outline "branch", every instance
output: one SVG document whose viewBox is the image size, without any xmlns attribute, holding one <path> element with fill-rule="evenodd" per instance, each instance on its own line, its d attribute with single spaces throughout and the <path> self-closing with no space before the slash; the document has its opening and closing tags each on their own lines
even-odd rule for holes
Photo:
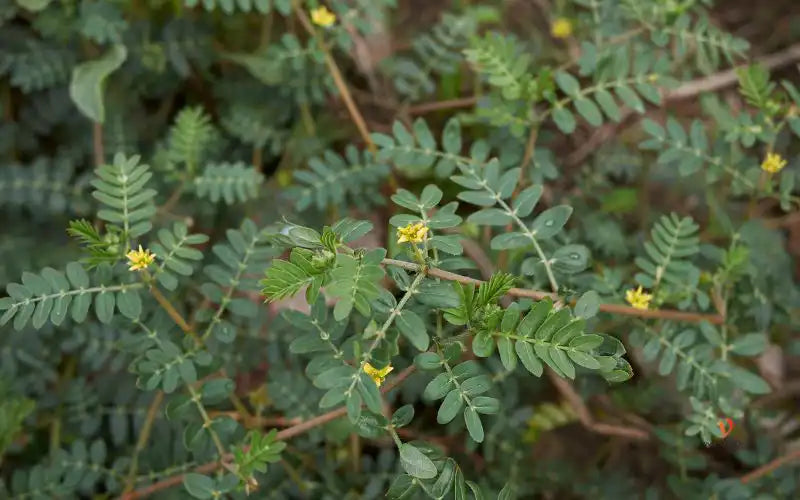
<svg viewBox="0 0 800 500">
<path fill-rule="evenodd" d="M 374 153 L 376 148 L 372 140 L 364 119 L 355 103 L 343 77 L 338 67 L 322 37 L 318 37 L 314 28 L 303 9 L 299 6 L 297 2 L 293 2 L 295 12 L 303 26 L 310 36 L 316 38 L 320 47 L 324 54 L 326 63 L 336 86 L 344 101 L 350 115 L 359 131 L 369 150 Z"/>
<path fill-rule="evenodd" d="M 140 454 L 144 449 L 150 436 L 154 421 L 164 397 L 164 393 L 158 390 L 150 405 L 146 415 L 146 419 L 143 426 L 138 439 L 127 475 L 125 487 L 123 493 L 133 490 L 135 483 L 136 475 L 138 468 L 138 458 Z"/>
<path fill-rule="evenodd" d="M 781 400 L 799 395 L 800 395 L 800 380 L 795 380 L 787 383 L 770 394 L 768 394 L 754 401 L 750 406 L 754 408 L 760 408 Z"/>
<path fill-rule="evenodd" d="M 643 430 L 599 422 L 595 421 L 582 399 L 569 382 L 547 369 L 547 373 L 556 388 L 572 407 L 584 427 L 593 432 L 600 434 L 618 436 L 640 440 L 649 440 L 649 433 Z M 470 243 L 464 246 L 466 254 L 475 260 L 483 276 L 488 279 L 493 273 L 492 265 L 480 246 L 469 240 L 464 240 Z M 466 280 L 461 282 L 478 284 L 482 281 L 435 269 L 428 269 L 428 273 L 446 279 L 450 277 L 457 277 Z M 550 293 L 519 289 L 510 289 L 526 292 L 527 296 L 536 295 L 540 298 L 558 296 Z M 393 262 L 401 262 L 401 267 L 405 267 L 406 262 L 398 261 Z M 384 259 L 385 262 L 391 259 Z M 507 303 L 502 304 L 507 307 Z"/>
<path fill-rule="evenodd" d="M 346 415 L 347 411 L 346 407 L 342 407 L 285 429 L 277 433 L 276 440 L 285 440 L 302 434 L 314 428 Z M 132 500 L 146 497 L 159 491 L 181 484 L 183 480 L 184 474 L 179 474 L 121 496 L 117 500 Z M 385 394 L 404 382 L 415 370 L 415 366 L 411 365 L 381 387 L 381 393 Z M 207 463 L 195 468 L 192 472 L 200 474 L 210 473 L 222 466 L 224 462 L 229 462 L 233 459 L 233 455 L 229 453 L 224 455 L 221 460 Z"/>
<path fill-rule="evenodd" d="M 668 101 L 673 101 L 695 97 L 699 94 L 717 90 L 736 83 L 738 79 L 735 68 L 701 78 L 683 83 L 675 89 L 663 92 L 663 105 Z M 616 133 L 617 129 L 634 113 L 630 108 L 624 107 L 620 118 L 617 123 L 609 123 L 597 128 L 587 141 L 583 142 L 581 146 L 569 155 L 565 161 L 566 166 L 576 166 L 580 164 L 588 157 L 596 151 L 598 147 Z M 800 44 L 795 44 L 779 52 L 756 60 L 756 62 L 771 70 L 779 68 L 800 60 Z"/>
<path fill-rule="evenodd" d="M 105 164 L 104 154 L 103 133 L 102 123 L 94 122 L 93 125 L 93 151 L 95 167 L 98 168 Z"/>
<path fill-rule="evenodd" d="M 449 100 L 424 103 L 411 106 L 407 110 L 409 114 L 413 115 L 418 114 L 424 114 L 432 111 L 447 110 L 457 108 L 471 107 L 477 103 L 477 99 L 474 95 L 469 97 L 459 98 Z"/>
<path fill-rule="evenodd" d="M 649 432 L 638 429 L 624 427 L 595 421 L 582 399 L 567 380 L 563 379 L 548 369 L 547 373 L 556 388 L 572 407 L 584 427 L 591 431 L 599 434 L 620 436 L 640 440 L 649 440 Z M 465 252 L 477 262 L 481 263 L 479 267 L 483 276 L 487 278 L 493 273 L 491 264 L 482 249 L 476 244 L 465 246 Z M 648 425 L 642 418 L 640 424 Z M 555 294 L 545 294 L 550 297 Z M 507 303 L 502 304 L 507 307 Z"/>
<path fill-rule="evenodd" d="M 649 436 L 648 432 L 636 428 L 605 423 L 595 421 L 579 394 L 575 390 L 568 381 L 557 375 L 549 369 L 547 369 L 547 375 L 560 394 L 566 399 L 575 411 L 580 421 L 584 427 L 591 431 L 599 434 L 624 437 L 639 440 L 648 440 Z"/>
<path fill-rule="evenodd" d="M 164 296 L 157 287 L 154 282 L 150 282 L 150 289 L 151 295 L 155 298 L 162 308 L 180 328 L 185 333 L 193 337 L 196 344 L 201 345 L 202 341 L 192 329 L 181 315 Z"/>
<path fill-rule="evenodd" d="M 666 92 L 664 96 L 665 100 L 677 100 L 695 96 L 702 93 L 714 91 L 735 83 L 739 80 L 735 69 L 730 69 L 699 79 L 684 83 L 674 90 Z M 790 64 L 796 61 L 800 60 L 800 44 L 795 44 L 781 51 L 762 58 L 758 58 L 755 62 L 770 70 L 776 69 Z"/>
<path fill-rule="evenodd" d="M 665 309 L 661 310 L 643 310 L 620 304 L 600 304 L 600 310 L 608 313 L 645 318 L 655 318 L 679 321 L 696 322 L 707 321 L 713 324 L 723 324 L 724 318 L 717 314 L 707 314 Z M 431 276 L 450 281 L 455 281 L 466 284 L 480 285 L 483 281 L 435 268 L 427 268 L 426 273 Z M 557 301 L 560 297 L 556 294 L 549 292 L 518 288 L 512 288 L 506 293 L 511 296 L 530 298 L 536 300 L 541 300 L 547 297 Z M 418 272 L 422 270 L 422 266 L 409 262 L 386 258 L 382 260 L 384 265 L 391 265 Z"/>
<path fill-rule="evenodd" d="M 800 460 L 800 450 L 795 450 L 760 467 L 741 477 L 740 480 L 742 483 L 746 484 L 772 472 L 782 466 L 796 460 Z"/>
</svg>

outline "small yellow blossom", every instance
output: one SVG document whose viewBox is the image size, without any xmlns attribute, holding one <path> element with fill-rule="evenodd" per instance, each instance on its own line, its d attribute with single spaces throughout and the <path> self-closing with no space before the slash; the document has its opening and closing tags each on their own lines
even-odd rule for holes
<svg viewBox="0 0 800 500">
<path fill-rule="evenodd" d="M 144 250 L 140 244 L 138 250 L 132 250 L 126 254 L 130 264 L 129 271 L 145 270 L 155 260 L 155 256 L 149 249 Z"/>
<path fill-rule="evenodd" d="M 263 384 L 247 394 L 248 399 L 251 405 L 257 408 L 264 408 L 268 406 L 271 402 L 267 386 L 266 384 Z"/>
<path fill-rule="evenodd" d="M 292 176 L 291 172 L 285 169 L 280 169 L 277 173 L 277 179 L 279 187 L 288 187 L 292 182 Z"/>
<path fill-rule="evenodd" d="M 324 6 L 320 6 L 320 7 L 311 11 L 311 18 L 313 23 L 319 26 L 328 28 L 336 22 L 336 15 Z"/>
<path fill-rule="evenodd" d="M 783 169 L 786 165 L 787 161 L 782 158 L 779 154 L 772 153 L 768 153 L 761 166 L 762 170 L 763 170 L 771 174 L 776 173 Z"/>
<path fill-rule="evenodd" d="M 567 38 L 572 35 L 573 29 L 572 23 L 568 19 L 564 18 L 558 18 L 551 24 L 551 34 L 554 38 L 563 39 Z"/>
<path fill-rule="evenodd" d="M 414 224 L 410 224 L 397 230 L 398 240 L 398 244 L 406 242 L 415 243 L 420 243 L 424 241 L 428 231 L 428 228 L 421 222 Z"/>
<path fill-rule="evenodd" d="M 376 386 L 380 387 L 386 377 L 393 369 L 392 365 L 388 365 L 381 369 L 377 369 L 369 363 L 365 363 L 363 369 L 366 374 L 375 382 Z"/>
<path fill-rule="evenodd" d="M 641 285 L 635 290 L 630 288 L 626 293 L 626 301 L 630 303 L 633 308 L 644 310 L 648 309 L 650 301 L 652 300 L 653 296 L 644 292 L 643 291 Z"/>
</svg>

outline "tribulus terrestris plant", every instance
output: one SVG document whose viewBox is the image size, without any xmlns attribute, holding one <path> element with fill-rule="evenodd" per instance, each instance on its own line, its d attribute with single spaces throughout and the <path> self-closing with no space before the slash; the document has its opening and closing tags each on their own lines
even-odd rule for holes
<svg viewBox="0 0 800 500">
<path fill-rule="evenodd" d="M 0 203 L 3 221 L 0 317 L 0 497 L 12 499 L 272 498 L 597 499 L 789 499 L 800 492 L 798 413 L 800 290 L 798 195 L 800 12 L 794 3 L 630 0 L 399 2 L 388 0 L 274 0 L 96 1 L 4 0 L 0 2 Z"/>
</svg>

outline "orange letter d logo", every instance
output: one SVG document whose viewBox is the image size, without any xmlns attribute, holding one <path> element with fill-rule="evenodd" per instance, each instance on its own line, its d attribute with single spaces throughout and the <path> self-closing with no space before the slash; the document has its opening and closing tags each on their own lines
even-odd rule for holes
<svg viewBox="0 0 800 500">
<path fill-rule="evenodd" d="M 718 421 L 718 425 L 722 434 L 722 438 L 726 437 L 732 432 L 734 425 L 732 419 L 728 418 L 724 418 L 726 419 Z M 727 430 L 725 424 L 727 424 Z"/>
</svg>

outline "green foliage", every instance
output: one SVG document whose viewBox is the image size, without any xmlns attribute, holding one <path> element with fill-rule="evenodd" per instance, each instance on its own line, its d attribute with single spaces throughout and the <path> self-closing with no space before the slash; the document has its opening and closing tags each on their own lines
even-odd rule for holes
<svg viewBox="0 0 800 500">
<path fill-rule="evenodd" d="M 541 434 L 575 422 L 578 420 L 574 410 L 568 403 L 562 403 L 558 405 L 550 403 L 545 403 L 535 407 L 533 416 L 529 419 L 525 439 L 532 442 L 536 442 Z"/>
<path fill-rule="evenodd" d="M 659 87 L 669 85 L 662 76 L 666 71 L 668 63 L 665 59 L 652 60 L 651 55 L 639 52 L 631 61 L 628 50 L 620 49 L 595 69 L 595 85 L 583 88 L 576 78 L 565 72 L 557 72 L 554 79 L 559 90 L 565 94 L 565 98 L 559 99 L 550 94 L 547 99 L 553 104 L 552 117 L 557 127 L 564 133 L 572 133 L 576 127 L 575 112 L 593 127 L 601 126 L 607 118 L 618 123 L 623 117 L 619 103 L 638 113 L 645 113 L 645 100 L 655 105 L 661 105 Z"/>
<path fill-rule="evenodd" d="M 478 25 L 477 12 L 469 11 L 460 16 L 444 13 L 440 22 L 427 31 L 416 36 L 410 45 L 413 56 L 396 57 L 384 64 L 397 92 L 409 99 L 417 100 L 433 93 L 436 87 L 435 77 L 448 75 L 456 72 L 461 61 L 461 52 L 467 45 L 470 38 L 475 34 Z"/>
<path fill-rule="evenodd" d="M 185 0 L 185 6 L 192 8 L 201 6 L 208 11 L 213 11 L 218 8 L 227 14 L 231 14 L 238 10 L 242 12 L 249 12 L 254 11 L 263 14 L 270 14 L 274 9 L 284 15 L 288 15 L 291 9 L 291 0 L 198 0 Z"/>
<path fill-rule="evenodd" d="M 86 321 L 89 310 L 92 306 L 97 318 L 101 323 L 109 323 L 114 316 L 115 307 L 121 314 L 131 319 L 137 318 L 141 310 L 141 299 L 137 291 L 143 286 L 139 283 L 126 283 L 109 285 L 111 271 L 108 266 L 98 267 L 96 274 L 97 285 L 92 286 L 89 276 L 80 264 L 74 262 L 67 265 L 64 272 L 47 267 L 39 274 L 25 272 L 20 283 L 9 283 L 5 288 L 9 296 L 0 300 L 0 310 L 5 311 L 0 319 L 0 324 L 4 325 L 13 319 L 13 325 L 16 330 L 22 330 L 30 320 L 33 327 L 37 329 L 50 322 L 58 327 L 69 316 L 76 324 Z"/>
<path fill-rule="evenodd" d="M 35 402 L 29 399 L 13 394 L 10 390 L 5 380 L 0 379 L 0 453 L 4 454 L 22 428 L 24 420 L 33 410 L 35 406 Z"/>
<path fill-rule="evenodd" d="M 314 266 L 312 259 L 316 256 L 310 251 L 303 249 L 293 249 L 289 261 L 279 260 L 273 262 L 264 279 L 262 293 L 268 300 L 277 300 L 293 296 L 303 288 L 309 285 L 309 298 L 319 293 L 319 289 L 323 284 L 325 277 L 326 266 L 324 261 L 319 263 L 323 265 Z"/>
<path fill-rule="evenodd" d="M 313 498 L 498 499 L 545 498 L 733 500 L 797 497 L 797 464 L 788 459 L 798 443 L 791 396 L 798 369 L 797 190 L 800 102 L 789 11 L 705 0 L 579 0 L 569 2 L 401 2 L 390 0 L 190 0 L 174 2 L 0 0 L 0 281 L 0 498 Z M 337 17 L 329 27 L 314 23 L 313 10 L 325 6 Z"/>
<path fill-rule="evenodd" d="M 266 266 L 266 259 L 274 255 L 274 251 L 267 245 L 267 235 L 265 231 L 259 230 L 251 220 L 246 219 L 239 229 L 231 229 L 227 231 L 227 243 L 219 243 L 213 246 L 212 250 L 219 263 L 205 266 L 204 272 L 211 281 L 203 284 L 201 289 L 207 300 L 217 306 L 215 312 L 207 309 L 199 312 L 197 319 L 210 322 L 201 338 L 206 339 L 213 333 L 222 343 L 232 341 L 235 334 L 233 325 L 221 317 L 227 311 L 245 317 L 253 317 L 257 315 L 257 308 L 252 301 L 242 298 L 234 297 L 234 292 L 254 292 L 258 290 L 258 283 L 256 277 L 262 275 Z"/>
<path fill-rule="evenodd" d="M 293 35 L 285 33 L 277 43 L 262 47 L 253 53 L 230 53 L 225 55 L 227 59 L 242 66 L 256 79 L 264 84 L 281 88 L 280 92 L 288 94 L 300 102 L 320 102 L 324 97 L 324 93 L 333 87 L 330 77 L 324 71 L 324 54 L 312 40 L 305 45 Z"/>
<path fill-rule="evenodd" d="M 479 68 L 480 72 L 487 76 L 488 84 L 501 89 L 501 94 L 504 99 L 511 100 L 519 99 L 530 100 L 535 95 L 536 86 L 528 74 L 532 59 L 526 54 L 519 54 L 520 50 L 516 42 L 513 38 L 490 32 L 483 38 L 474 42 L 475 48 L 463 51 L 469 61 Z"/>
<path fill-rule="evenodd" d="M 184 108 L 177 116 L 169 134 L 169 143 L 168 156 L 171 162 L 182 166 L 190 176 L 200 168 L 201 162 L 205 159 L 204 155 L 208 150 L 214 135 L 214 129 L 210 122 L 210 118 L 201 107 Z"/>
<path fill-rule="evenodd" d="M 775 102 L 770 99 L 777 85 L 770 81 L 769 71 L 760 66 L 754 65 L 746 68 L 741 68 L 737 70 L 737 75 L 739 79 L 740 91 L 748 103 L 762 110 L 766 113 L 771 115 L 777 111 Z"/>
<path fill-rule="evenodd" d="M 86 249 L 90 254 L 85 263 L 91 268 L 103 263 L 114 263 L 119 259 L 121 250 L 119 233 L 113 231 L 104 237 L 98 231 L 90 222 L 84 219 L 69 221 L 67 233 L 78 240 Z"/>
<path fill-rule="evenodd" d="M 636 19 L 650 34 L 652 42 L 661 48 L 671 42 L 675 44 L 675 56 L 681 58 L 688 57 L 693 51 L 694 62 L 701 71 L 709 73 L 720 67 L 724 61 L 733 66 L 736 58 L 744 55 L 749 46 L 747 41 L 720 30 L 711 23 L 709 17 L 704 14 L 693 20 L 691 15 L 675 10 L 676 2 L 637 2 L 633 0 L 625 0 L 625 6 L 632 18 Z"/>
<path fill-rule="evenodd" d="M 176 221 L 171 231 L 165 228 L 160 229 L 157 234 L 160 243 L 155 243 L 150 246 L 160 263 L 154 272 L 154 276 L 162 286 L 169 290 L 175 290 L 179 282 L 176 274 L 184 276 L 191 276 L 194 270 L 194 263 L 202 260 L 203 256 L 202 252 L 190 246 L 202 244 L 208 242 L 208 236 L 204 234 L 189 234 L 185 224 Z"/>
<path fill-rule="evenodd" d="M 65 83 L 69 78 L 77 59 L 74 51 L 67 47 L 47 42 L 37 38 L 30 31 L 15 27 L 4 28 L 0 55 L 0 75 L 8 75 L 9 84 L 25 93 L 31 93 Z"/>
<path fill-rule="evenodd" d="M 351 146 L 346 149 L 345 158 L 330 150 L 326 151 L 322 158 L 313 158 L 308 161 L 309 169 L 293 171 L 293 175 L 298 184 L 292 187 L 288 194 L 295 200 L 297 210 L 304 210 L 312 205 L 320 211 L 332 205 L 338 206 L 347 202 L 363 206 L 382 202 L 382 197 L 378 196 L 375 187 L 386 178 L 390 170 L 384 161 L 375 161 L 372 154 L 368 152 L 360 152 Z"/>
<path fill-rule="evenodd" d="M 56 214 L 64 213 L 84 215 L 88 213 L 91 206 L 86 196 L 87 188 L 82 176 L 75 176 L 75 165 L 67 159 L 54 160 L 43 157 L 39 157 L 26 166 L 14 164 L 4 165 L 0 179 L 0 205 L 7 209 L 11 207 L 23 208 L 34 214 L 44 211 Z"/>
<path fill-rule="evenodd" d="M 215 203 L 222 199 L 229 205 L 239 202 L 245 202 L 258 196 L 259 185 L 263 182 L 263 175 L 252 167 L 248 167 L 241 163 L 234 164 L 207 164 L 203 173 L 194 178 L 194 187 L 199 198 L 206 198 Z"/>
<path fill-rule="evenodd" d="M 690 217 L 680 218 L 674 213 L 669 216 L 663 216 L 653 227 L 651 234 L 651 241 L 644 244 L 647 257 L 637 257 L 636 262 L 637 266 L 644 272 L 636 275 L 637 282 L 646 288 L 657 289 L 662 281 L 674 285 L 680 285 L 687 282 L 696 282 L 699 276 L 696 268 L 687 260 L 699 251 L 697 233 L 699 227 Z"/>
<path fill-rule="evenodd" d="M 262 435 L 257 432 L 251 432 L 248 447 L 234 450 L 234 459 L 236 466 L 236 472 L 240 477 L 251 478 L 255 472 L 265 473 L 267 469 L 267 464 L 276 462 L 281 459 L 280 454 L 282 450 L 286 447 L 286 443 L 274 440 L 278 431 L 274 430 Z"/>
<path fill-rule="evenodd" d="M 395 122 L 392 129 L 393 137 L 382 134 L 373 134 L 372 138 L 380 149 L 377 157 L 378 161 L 392 161 L 396 167 L 406 174 L 415 177 L 421 176 L 428 172 L 433 167 L 438 177 L 444 177 L 452 173 L 457 163 L 464 160 L 460 156 L 462 140 L 461 135 L 461 128 L 457 120 L 450 120 L 442 133 L 442 146 L 445 152 L 438 152 L 437 143 L 426 122 L 422 118 L 415 120 L 410 132 L 399 120 Z"/>
<path fill-rule="evenodd" d="M 119 7 L 113 4 L 96 2 L 89 2 L 85 1 L 80 4 L 79 24 L 80 22 L 80 33 L 85 37 L 99 44 L 121 41 L 122 35 L 128 26 Z"/>
<path fill-rule="evenodd" d="M 123 245 L 126 246 L 130 239 L 144 235 L 152 229 L 151 217 L 155 214 L 155 207 L 153 201 L 157 191 L 144 188 L 152 175 L 149 171 L 149 166 L 145 164 L 139 164 L 139 156 L 127 158 L 120 154 L 114 156 L 113 164 L 103 165 L 95 171 L 97 178 L 92 181 L 92 186 L 96 188 L 91 195 L 104 206 L 97 213 L 98 218 L 115 225 L 121 229 Z"/>
</svg>

